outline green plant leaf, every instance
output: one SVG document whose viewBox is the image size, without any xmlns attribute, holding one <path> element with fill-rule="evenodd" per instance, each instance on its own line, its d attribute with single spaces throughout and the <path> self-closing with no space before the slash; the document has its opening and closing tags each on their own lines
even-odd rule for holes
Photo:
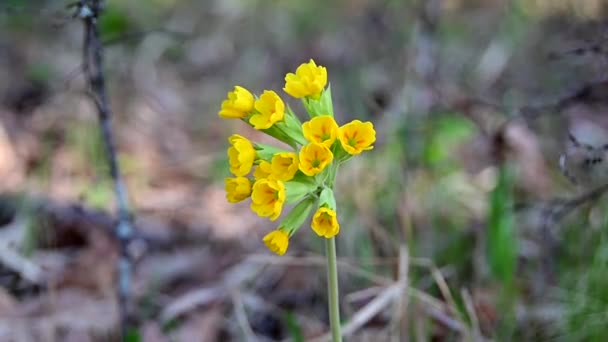
<svg viewBox="0 0 608 342">
<path fill-rule="evenodd" d="M 498 181 L 496 187 L 491 194 L 489 218 L 487 236 L 487 253 L 490 266 L 493 277 L 505 283 L 511 283 L 515 272 L 517 253 L 517 239 L 514 230 L 514 220 L 512 190 L 513 184 L 513 176 L 511 168 L 508 164 L 504 164 L 499 168 Z"/>
</svg>

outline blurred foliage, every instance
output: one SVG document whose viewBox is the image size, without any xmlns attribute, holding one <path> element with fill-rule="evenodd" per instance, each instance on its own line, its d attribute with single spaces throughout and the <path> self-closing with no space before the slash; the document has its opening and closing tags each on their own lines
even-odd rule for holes
<svg viewBox="0 0 608 342">
<path fill-rule="evenodd" d="M 283 317 L 287 330 L 292 341 L 297 342 L 304 342 L 305 339 L 302 333 L 302 330 L 298 323 L 296 316 L 293 312 L 289 311 Z"/>
<path fill-rule="evenodd" d="M 442 115 L 429 122 L 429 134 L 427 135 L 429 140 L 426 144 L 423 157 L 426 163 L 431 167 L 439 169 L 454 171 L 463 166 L 450 164 L 454 162 L 459 162 L 453 156 L 456 148 L 473 137 L 476 132 L 476 128 L 474 124 L 460 115 Z"/>
<path fill-rule="evenodd" d="M 31 65 L 27 73 L 26 77 L 33 82 L 41 84 L 44 84 L 55 78 L 54 71 L 50 65 L 43 63 L 37 63 Z"/>
<path fill-rule="evenodd" d="M 142 341 L 142 338 L 140 332 L 136 329 L 132 328 L 128 330 L 127 336 L 125 336 L 123 340 L 126 342 L 138 342 Z"/>
<path fill-rule="evenodd" d="M 110 5 L 105 8 L 104 14 L 99 21 L 99 27 L 102 40 L 107 41 L 118 38 L 128 33 L 135 32 L 135 25 L 131 21 L 125 11 L 115 6 Z"/>
</svg>

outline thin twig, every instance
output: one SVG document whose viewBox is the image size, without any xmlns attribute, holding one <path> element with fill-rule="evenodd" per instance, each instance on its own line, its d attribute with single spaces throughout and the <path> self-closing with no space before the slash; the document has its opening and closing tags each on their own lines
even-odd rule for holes
<svg viewBox="0 0 608 342">
<path fill-rule="evenodd" d="M 130 279 L 132 272 L 132 259 L 127 251 L 134 234 L 134 230 L 131 223 L 131 214 L 128 202 L 127 190 L 122 180 L 111 123 L 112 112 L 107 95 L 103 67 L 103 47 L 97 25 L 98 20 L 103 10 L 103 0 L 80 0 L 75 6 L 77 10 L 75 15 L 82 19 L 84 26 L 83 65 L 91 97 L 96 107 L 111 178 L 114 184 L 114 190 L 117 203 L 118 215 L 118 220 L 115 230 L 115 235 L 119 243 L 120 255 L 118 263 L 118 295 L 121 325 L 121 334 L 124 340 L 127 331 L 129 315 Z"/>
</svg>

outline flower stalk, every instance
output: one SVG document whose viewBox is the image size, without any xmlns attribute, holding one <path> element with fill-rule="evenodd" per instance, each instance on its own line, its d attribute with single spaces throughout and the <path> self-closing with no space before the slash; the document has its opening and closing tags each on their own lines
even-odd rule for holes
<svg viewBox="0 0 608 342">
<path fill-rule="evenodd" d="M 342 341 L 340 320 L 339 301 L 339 293 L 337 269 L 337 261 L 336 254 L 335 237 L 326 239 L 326 249 L 328 284 L 328 304 L 330 323 L 330 328 L 333 342 L 338 342 Z"/>
</svg>

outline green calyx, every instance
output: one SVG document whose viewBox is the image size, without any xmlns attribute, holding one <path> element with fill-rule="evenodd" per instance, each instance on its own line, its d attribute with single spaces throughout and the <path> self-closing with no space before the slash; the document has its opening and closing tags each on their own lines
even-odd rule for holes
<svg viewBox="0 0 608 342">
<path fill-rule="evenodd" d="M 275 154 L 278 153 L 283 152 L 287 152 L 285 149 L 266 144 L 254 143 L 253 145 L 256 152 L 258 158 L 263 160 L 270 161 Z"/>
<path fill-rule="evenodd" d="M 314 206 L 315 202 L 315 197 L 309 196 L 301 200 L 289 213 L 283 220 L 280 225 L 281 229 L 287 232 L 289 236 L 293 235 L 303 224 L 310 214 Z"/>
<path fill-rule="evenodd" d="M 331 93 L 331 87 L 329 84 L 326 89 L 322 92 L 318 99 L 315 99 L 308 97 L 303 98 L 302 101 L 303 105 L 311 118 L 318 116 L 324 115 L 328 115 L 334 117 L 333 105 Z"/>
<path fill-rule="evenodd" d="M 326 207 L 335 211 L 336 209 L 336 202 L 333 190 L 332 189 L 328 187 L 324 187 L 319 196 L 319 207 Z"/>
<path fill-rule="evenodd" d="M 291 180 L 285 183 L 286 191 L 286 203 L 295 203 L 312 194 L 317 190 L 318 186 L 314 179 L 314 178 L 306 176 L 298 172 L 295 177 Z"/>
</svg>

